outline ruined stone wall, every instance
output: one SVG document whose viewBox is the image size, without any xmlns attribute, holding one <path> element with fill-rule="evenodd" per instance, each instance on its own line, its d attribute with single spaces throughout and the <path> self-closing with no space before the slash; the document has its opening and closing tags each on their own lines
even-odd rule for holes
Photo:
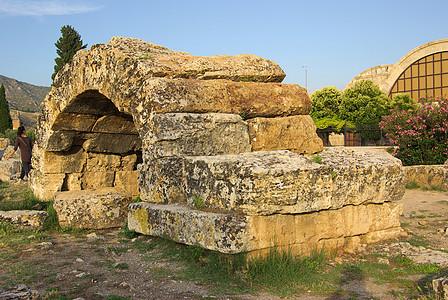
<svg viewBox="0 0 448 300">
<path fill-rule="evenodd" d="M 309 153 L 322 150 L 322 145 L 315 132 L 314 124 L 309 116 L 311 102 L 305 90 L 299 86 L 278 83 L 286 76 L 277 63 L 251 55 L 198 57 L 135 39 L 115 37 L 107 44 L 94 45 L 91 49 L 79 51 L 72 60 L 56 77 L 54 85 L 43 103 L 43 113 L 39 119 L 36 154 L 34 160 L 32 188 L 39 197 L 49 199 L 58 191 L 114 186 L 123 188 L 133 194 L 137 194 L 137 165 L 144 160 L 140 168 L 140 187 L 143 195 L 149 194 L 157 196 L 152 190 L 155 181 L 148 182 L 148 171 L 169 158 L 190 155 L 210 155 L 263 150 L 288 149 L 300 153 Z M 176 149 L 177 139 L 189 147 L 194 149 Z M 167 130 L 166 126 L 176 126 L 176 132 Z M 220 141 L 211 147 L 210 138 Z M 227 147 L 223 137 L 232 142 Z M 164 180 L 161 173 L 159 180 Z"/>
<path fill-rule="evenodd" d="M 401 212 L 400 200 L 404 191 L 402 163 L 385 152 L 362 152 L 340 149 L 324 150 L 313 160 L 310 155 L 323 150 L 322 141 L 316 134 L 316 128 L 309 114 L 312 103 L 305 89 L 297 85 L 279 83 L 286 75 L 276 63 L 253 55 L 198 57 L 135 39 L 115 37 L 107 44 L 94 45 L 90 50 L 80 50 L 56 77 L 54 85 L 43 103 L 43 113 L 39 121 L 32 185 L 34 192 L 41 197 L 50 198 L 58 191 L 86 190 L 75 197 L 67 193 L 54 199 L 66 223 L 89 219 L 90 229 L 117 223 L 121 220 L 98 221 L 102 214 L 122 216 L 122 209 L 131 199 L 116 190 L 123 190 L 135 195 L 137 186 L 143 202 L 130 204 L 127 226 L 141 233 L 170 238 L 176 241 L 228 253 L 265 251 L 274 245 L 305 253 L 320 247 L 334 248 L 395 237 L 401 233 L 398 218 Z M 103 193 L 88 190 L 113 187 Z M 104 195 L 116 195 L 108 205 Z M 121 208 L 110 214 L 105 210 Z M 78 214 L 83 209 L 89 213 Z"/>
</svg>

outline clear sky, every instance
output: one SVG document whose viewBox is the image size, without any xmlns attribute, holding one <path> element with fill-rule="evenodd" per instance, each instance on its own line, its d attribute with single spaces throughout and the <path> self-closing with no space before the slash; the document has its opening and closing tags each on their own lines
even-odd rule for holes
<svg viewBox="0 0 448 300">
<path fill-rule="evenodd" d="M 0 0 L 0 74 L 15 79 L 37 85 L 50 86 L 56 52 L 54 44 L 61 35 L 60 28 L 64 25 L 71 25 L 77 30 L 88 47 L 98 43 L 107 43 L 112 36 L 134 37 L 180 51 L 185 51 L 197 56 L 252 54 L 273 60 L 279 64 L 286 73 L 285 83 L 295 83 L 305 87 L 305 65 L 308 73 L 307 87 L 310 93 L 326 86 L 335 86 L 341 90 L 356 75 L 373 66 L 395 63 L 409 51 L 427 42 L 448 37 L 448 1 L 380 0 L 373 1 L 357 0 L 310 0 L 306 1 L 262 0 L 255 1 L 233 0 L 218 1 L 214 0 L 126 0 L 77 0 L 73 1 L 57 0 L 34 1 L 30 0 Z"/>
</svg>

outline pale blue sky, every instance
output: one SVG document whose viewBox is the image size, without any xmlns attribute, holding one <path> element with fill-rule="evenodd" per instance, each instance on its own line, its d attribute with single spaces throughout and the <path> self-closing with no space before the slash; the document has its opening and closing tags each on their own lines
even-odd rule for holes
<svg viewBox="0 0 448 300">
<path fill-rule="evenodd" d="M 324 1 L 263 1 L 228 0 L 224 1 L 130 0 L 59 1 L 55 0 L 38 1 L 24 0 L 14 1 L 0 0 L 0 74 L 36 85 L 50 86 L 56 52 L 54 44 L 61 34 L 59 29 L 64 25 L 71 25 L 79 32 L 88 47 L 98 43 L 107 43 L 112 36 L 135 37 L 173 49 L 201 56 L 222 55 L 232 55 L 248 53 L 274 60 L 283 68 L 287 75 L 284 83 L 295 83 L 305 86 L 305 69 L 301 66 L 308 65 L 308 90 L 312 92 L 326 86 L 335 86 L 341 89 L 355 76 L 365 69 L 382 64 L 395 63 L 409 51 L 420 45 L 437 39 L 448 38 L 448 0 L 406 1 L 383 0 L 377 1 L 356 0 Z"/>
</svg>

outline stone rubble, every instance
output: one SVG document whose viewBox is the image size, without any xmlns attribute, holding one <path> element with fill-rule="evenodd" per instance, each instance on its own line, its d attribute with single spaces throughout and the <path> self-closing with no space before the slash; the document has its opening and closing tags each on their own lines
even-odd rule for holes
<svg viewBox="0 0 448 300">
<path fill-rule="evenodd" d="M 395 243 L 389 246 L 390 249 L 396 251 L 409 258 L 417 264 L 436 264 L 443 268 L 448 267 L 448 253 L 440 251 L 430 249 L 423 247 L 419 247 L 413 246 L 406 242 L 398 242 L 400 243 Z"/>
<path fill-rule="evenodd" d="M 20 284 L 16 286 L 11 288 L 0 290 L 0 299 L 19 299 L 34 300 L 41 299 L 41 297 L 38 291 L 37 290 L 33 290 L 29 288 L 25 285 L 24 284 Z"/>
<path fill-rule="evenodd" d="M 48 213 L 44 211 L 30 210 L 14 210 L 10 211 L 0 211 L 0 223 L 7 222 L 18 228 L 23 229 L 42 229 L 46 220 L 48 217 Z"/>
</svg>

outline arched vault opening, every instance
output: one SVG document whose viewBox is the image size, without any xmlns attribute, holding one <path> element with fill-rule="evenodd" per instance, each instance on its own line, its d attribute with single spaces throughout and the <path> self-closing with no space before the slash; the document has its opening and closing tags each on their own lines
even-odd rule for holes
<svg viewBox="0 0 448 300">
<path fill-rule="evenodd" d="M 41 192 L 43 197 L 57 191 L 67 191 L 93 189 L 105 187 L 115 187 L 123 189 L 134 196 L 138 195 L 137 180 L 137 164 L 141 163 L 142 158 L 141 141 L 131 115 L 120 112 L 110 99 L 106 97 L 97 90 L 88 90 L 75 97 L 57 116 L 51 126 L 51 130 L 56 138 L 49 138 L 55 141 L 54 146 L 41 149 L 39 166 L 40 177 L 51 190 Z M 65 141 L 56 141 L 59 137 L 64 137 Z"/>
</svg>

